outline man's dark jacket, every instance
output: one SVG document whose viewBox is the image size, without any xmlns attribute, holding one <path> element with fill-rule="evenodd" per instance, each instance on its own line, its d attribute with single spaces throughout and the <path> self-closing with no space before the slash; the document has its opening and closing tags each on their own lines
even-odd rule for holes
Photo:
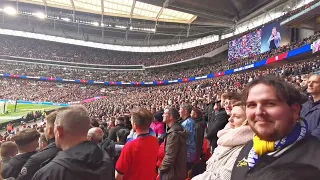
<svg viewBox="0 0 320 180">
<path fill-rule="evenodd" d="M 95 180 L 114 180 L 114 172 L 115 170 L 112 164 L 112 162 L 108 154 L 97 145 L 97 143 L 91 142 L 86 141 L 73 147 L 69 149 L 64 151 L 60 151 L 54 159 L 36 173 L 32 179 L 33 180 Z"/>
<path fill-rule="evenodd" d="M 302 106 L 301 113 L 300 111 L 300 116 L 306 120 L 308 124 L 308 128 L 310 133 L 314 136 L 320 139 L 320 101 L 316 102 L 312 102 L 314 101 L 311 99 L 309 101 L 305 102 Z"/>
<path fill-rule="evenodd" d="M 207 105 L 204 116 L 204 120 L 209 123 L 210 121 L 214 121 L 215 117 L 214 104 L 215 103 L 211 103 Z"/>
<path fill-rule="evenodd" d="M 29 152 L 21 154 L 19 154 L 11 158 L 8 163 L 3 163 L 2 172 L 2 177 L 5 179 L 11 177 L 17 178 L 23 166 L 28 160 L 30 157 L 36 153 L 36 151 L 32 151 L 34 152 Z"/>
<path fill-rule="evenodd" d="M 24 164 L 23 168 L 22 168 L 18 178 L 15 180 L 31 180 L 33 176 L 39 169 L 47 164 L 57 155 L 60 150 L 60 149 L 56 147 L 55 140 L 56 139 L 50 139 L 49 142 L 48 146 L 46 147 L 42 150 L 30 157 L 28 161 Z"/>
<path fill-rule="evenodd" d="M 216 112 L 215 119 L 211 124 L 208 124 L 208 132 L 206 138 L 210 141 L 212 149 L 213 151 L 217 146 L 217 142 L 218 138 L 217 135 L 218 131 L 222 130 L 226 125 L 228 122 L 229 117 L 224 109 L 220 109 L 222 110 Z"/>
<path fill-rule="evenodd" d="M 249 141 L 243 148 L 239 154 L 233 168 L 232 173 L 231 180 L 244 180 L 251 175 L 265 171 L 266 169 L 276 165 L 295 163 L 307 164 L 312 165 L 320 169 L 320 141 L 314 136 L 309 135 L 301 140 L 285 151 L 279 151 L 278 153 L 270 154 L 266 153 L 260 157 L 258 162 L 253 168 L 249 169 L 247 162 L 248 155 L 250 151 L 253 146 L 253 141 Z"/>
</svg>

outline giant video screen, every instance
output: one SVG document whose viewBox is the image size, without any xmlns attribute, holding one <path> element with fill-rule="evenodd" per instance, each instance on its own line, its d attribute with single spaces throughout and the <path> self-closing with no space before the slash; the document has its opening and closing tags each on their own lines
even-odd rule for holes
<svg viewBox="0 0 320 180">
<path fill-rule="evenodd" d="M 247 34 L 237 39 L 235 39 L 229 42 L 228 57 L 228 61 L 234 61 L 247 57 L 252 57 L 258 54 L 260 54 L 261 46 L 261 29 L 258 30 Z"/>
<path fill-rule="evenodd" d="M 280 47 L 289 44 L 291 39 L 291 28 L 287 28 L 282 26 L 280 26 L 280 22 L 276 21 L 267 25 L 262 28 L 262 34 L 261 49 L 261 53 L 263 53 L 270 50 L 279 48 Z"/>
</svg>

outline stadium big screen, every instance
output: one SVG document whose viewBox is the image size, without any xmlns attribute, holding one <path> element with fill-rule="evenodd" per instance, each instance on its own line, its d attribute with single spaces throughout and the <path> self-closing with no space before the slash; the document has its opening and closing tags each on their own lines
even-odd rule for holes
<svg viewBox="0 0 320 180">
<path fill-rule="evenodd" d="M 252 57 L 260 53 L 261 41 L 261 29 L 256 31 L 245 35 L 237 39 L 235 39 L 229 42 L 228 59 L 229 61 L 233 61 L 247 57 Z"/>
<path fill-rule="evenodd" d="M 270 50 L 279 48 L 280 47 L 286 45 L 290 43 L 291 35 L 291 30 L 292 29 L 281 26 L 280 27 L 280 22 L 276 22 L 278 21 L 271 23 L 262 28 L 261 48 L 261 53 L 263 53 Z"/>
<path fill-rule="evenodd" d="M 248 57 L 252 57 L 258 54 L 263 53 L 272 49 L 276 49 L 282 46 L 290 43 L 291 35 L 291 29 L 280 26 L 280 22 L 273 22 L 256 31 L 247 34 L 239 38 L 233 40 L 229 42 L 228 57 L 228 61 L 234 61 L 242 59 Z"/>
</svg>

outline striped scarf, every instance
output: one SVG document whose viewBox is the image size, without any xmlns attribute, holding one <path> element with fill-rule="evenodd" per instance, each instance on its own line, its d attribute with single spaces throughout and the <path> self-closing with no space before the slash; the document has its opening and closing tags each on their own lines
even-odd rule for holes
<svg viewBox="0 0 320 180">
<path fill-rule="evenodd" d="M 308 125 L 306 121 L 303 119 L 299 119 L 301 120 L 297 122 L 295 127 L 292 133 L 285 137 L 277 141 L 272 141 L 270 142 L 262 140 L 258 137 L 255 135 L 253 139 L 253 146 L 248 155 L 248 160 L 247 158 L 248 165 L 250 169 L 254 167 L 257 163 L 259 159 L 260 156 L 264 154 L 269 152 L 273 152 L 279 150 L 296 143 L 305 137 L 308 129 Z"/>
</svg>

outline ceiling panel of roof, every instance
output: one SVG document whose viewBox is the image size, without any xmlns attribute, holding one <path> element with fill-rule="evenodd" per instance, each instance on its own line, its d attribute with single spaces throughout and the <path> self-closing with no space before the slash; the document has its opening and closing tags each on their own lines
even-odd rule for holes
<svg viewBox="0 0 320 180">
<path fill-rule="evenodd" d="M 191 23 L 195 20 L 197 16 L 191 14 L 154 5 L 138 1 L 132 0 L 78 0 L 18 0 L 22 2 L 34 4 L 41 4 L 46 5 L 50 7 L 64 8 L 66 9 L 80 11 L 97 14 L 103 14 L 111 16 L 119 16 L 129 18 L 143 19 L 155 21 L 169 22 L 184 23 Z"/>
</svg>

